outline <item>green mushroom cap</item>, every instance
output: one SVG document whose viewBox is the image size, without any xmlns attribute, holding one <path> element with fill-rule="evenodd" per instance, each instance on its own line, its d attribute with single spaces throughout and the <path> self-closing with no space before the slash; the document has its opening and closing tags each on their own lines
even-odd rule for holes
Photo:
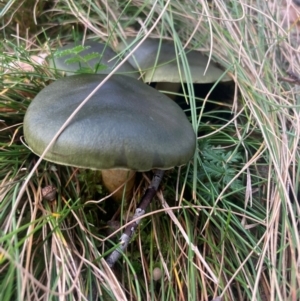
<svg viewBox="0 0 300 301">
<path fill-rule="evenodd" d="M 66 61 L 75 57 L 75 54 L 68 54 L 61 56 L 49 56 L 48 58 L 50 66 L 59 70 L 64 71 L 68 75 L 73 75 L 77 73 L 85 73 L 81 70 L 88 69 L 94 70 L 101 65 L 103 65 L 107 68 L 100 68 L 96 70 L 96 74 L 110 74 L 120 61 L 117 56 L 117 55 L 109 46 L 105 44 L 92 41 L 88 41 L 83 45 L 88 47 L 77 54 L 82 57 L 82 61 L 78 62 L 73 62 L 67 63 Z M 116 73 L 130 76 L 136 78 L 140 77 L 138 73 L 128 62 L 125 62 L 117 71 Z M 78 46 L 82 44 L 78 42 L 73 42 L 75 43 L 70 43 L 56 50 L 62 53 L 68 50 L 71 50 Z M 84 61 L 86 58 L 87 62 Z"/>
<path fill-rule="evenodd" d="M 188 80 L 186 77 L 181 60 L 176 53 L 174 43 L 172 42 L 156 39 L 148 38 L 138 47 L 128 61 L 135 69 L 139 70 L 143 73 L 145 82 L 170 82 L 178 83 L 182 82 L 186 83 Z M 186 55 L 191 75 L 192 83 L 211 83 L 215 82 L 221 78 L 221 82 L 231 81 L 232 79 L 221 70 L 215 63 L 211 62 L 210 63 L 207 70 L 208 57 L 197 51 L 185 49 Z M 121 42 L 117 47 L 119 52 L 120 52 L 126 49 L 131 50 L 135 47 L 138 41 L 135 42 L 135 38 L 128 38 L 125 43 Z"/>
<path fill-rule="evenodd" d="M 61 134 L 46 154 L 44 159 L 60 164 L 93 169 L 114 169 L 118 168 L 145 171 L 155 168 L 166 169 L 186 164 L 194 154 L 196 145 L 196 137 L 192 127 L 185 114 L 179 106 L 167 97 L 156 90 L 133 78 L 120 75 L 113 75 L 80 110 Z M 26 141 L 34 153 L 41 155 L 58 130 L 81 102 L 105 77 L 105 75 L 95 74 L 81 74 L 59 79 L 42 90 L 33 100 L 26 113 L 24 121 L 24 133 Z"/>
</svg>

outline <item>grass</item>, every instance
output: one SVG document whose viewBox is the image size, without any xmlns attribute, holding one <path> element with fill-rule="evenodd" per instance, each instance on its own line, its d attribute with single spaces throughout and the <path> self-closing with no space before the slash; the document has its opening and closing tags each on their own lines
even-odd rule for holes
<svg viewBox="0 0 300 301">
<path fill-rule="evenodd" d="M 300 299 L 299 282 L 299 164 L 299 56 L 296 50 L 299 39 L 296 20 L 288 19 L 289 7 L 285 2 L 245 0 L 233 1 L 155 1 L 110 1 L 87 2 L 81 1 L 27 1 L 0 3 L 2 18 L 1 30 L 0 133 L 0 300 L 163 300 L 212 300 L 218 296 L 226 300 L 296 300 Z M 235 83 L 231 91 L 222 91 L 225 97 L 215 97 L 218 85 L 200 97 L 196 86 L 188 84 L 181 99 L 189 102 L 184 107 L 198 136 L 198 148 L 194 157 L 188 165 L 168 172 L 148 214 L 143 220 L 126 253 L 112 272 L 105 263 L 104 258 L 115 246 L 111 233 L 120 231 L 107 223 L 112 219 L 123 226 L 148 184 L 151 173 L 140 175 L 132 202 L 122 206 L 119 215 L 114 215 L 120 206 L 105 198 L 107 193 L 101 184 L 99 172 L 64 167 L 43 161 L 37 166 L 37 159 L 24 144 L 22 123 L 27 107 L 38 92 L 61 75 L 34 60 L 32 56 L 53 53 L 59 45 L 86 38 L 107 42 L 115 47 L 123 38 L 137 35 L 141 39 L 148 36 L 172 40 L 179 51 L 186 46 L 200 50 L 230 73 Z M 42 198 L 42 189 L 50 185 L 57 189 L 55 201 L 48 201 Z M 153 269 L 161 268 L 162 279 L 153 280 Z M 183 72 L 189 73 L 189 68 L 183 57 Z"/>
</svg>

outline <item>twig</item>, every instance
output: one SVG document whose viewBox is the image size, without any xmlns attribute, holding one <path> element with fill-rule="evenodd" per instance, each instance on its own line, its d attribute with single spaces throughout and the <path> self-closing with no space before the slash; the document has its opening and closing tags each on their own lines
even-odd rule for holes
<svg viewBox="0 0 300 301">
<path fill-rule="evenodd" d="M 141 218 L 145 213 L 148 206 L 157 192 L 159 186 L 161 181 L 164 174 L 164 170 L 156 170 L 154 174 L 151 182 L 149 186 L 141 200 L 140 203 L 136 209 L 135 213 L 132 219 L 133 221 L 128 223 L 123 234 L 121 235 L 120 240 L 120 246 L 109 255 L 106 260 L 107 264 L 112 268 L 117 260 L 118 260 L 122 253 L 127 247 L 130 241 L 130 240 L 134 233 L 141 220 Z"/>
</svg>

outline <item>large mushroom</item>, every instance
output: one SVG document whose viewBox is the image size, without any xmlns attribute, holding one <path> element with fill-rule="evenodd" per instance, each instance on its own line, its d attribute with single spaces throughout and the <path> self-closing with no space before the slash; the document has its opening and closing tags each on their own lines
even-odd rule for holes
<svg viewBox="0 0 300 301">
<path fill-rule="evenodd" d="M 140 171 L 146 171 L 154 169 L 164 170 L 186 164 L 194 154 L 196 145 L 196 136 L 192 127 L 185 114 L 177 104 L 167 97 L 156 90 L 133 78 L 120 75 L 113 75 L 79 111 L 51 147 L 44 157 L 46 160 L 60 164 L 92 169 L 118 169 Z M 24 120 L 24 135 L 27 143 L 34 153 L 41 155 L 60 128 L 80 103 L 105 77 L 105 75 L 95 74 L 81 74 L 59 79 L 42 90 L 34 99 L 28 108 Z M 125 240 L 128 244 L 132 232 L 131 227 Z M 156 190 L 158 185 L 154 184 Z"/>
<path fill-rule="evenodd" d="M 180 55 L 182 58 L 182 53 L 176 53 L 174 42 L 157 39 L 148 38 L 140 45 L 128 59 L 128 61 L 135 69 L 140 71 L 142 77 L 145 83 L 156 83 L 156 89 L 168 91 L 172 93 L 177 93 L 182 83 L 191 82 L 195 84 L 202 84 L 213 83 L 219 80 L 222 82 L 227 82 L 232 80 L 228 75 L 213 62 L 208 63 L 208 57 L 202 54 L 201 52 L 189 49 L 185 49 L 186 56 L 190 72 L 191 77 L 187 78 Z M 119 44 L 117 48 L 118 52 L 130 51 L 135 47 L 138 42 L 135 38 L 129 38 Z"/>
<path fill-rule="evenodd" d="M 108 74 L 113 71 L 115 67 L 120 61 L 117 54 L 113 51 L 109 45 L 92 41 L 86 41 L 83 45 L 79 42 L 75 42 L 67 44 L 62 47 L 57 49 L 53 54 L 48 57 L 48 60 L 51 67 L 63 72 L 67 75 L 73 75 L 77 73 L 87 73 L 86 71 L 90 71 L 89 73 Z M 140 75 L 129 63 L 125 62 L 118 70 L 117 73 L 130 76 L 136 78 Z M 79 52 L 76 58 L 76 47 L 80 46 L 84 46 L 84 49 Z M 58 57 L 57 52 L 64 55 L 59 56 Z M 68 51 L 72 52 L 68 54 L 64 54 L 70 52 Z"/>
</svg>

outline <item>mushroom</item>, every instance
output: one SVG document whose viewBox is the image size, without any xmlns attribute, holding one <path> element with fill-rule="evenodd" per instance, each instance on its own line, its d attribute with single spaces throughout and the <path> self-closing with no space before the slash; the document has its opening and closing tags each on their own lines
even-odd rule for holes
<svg viewBox="0 0 300 301">
<path fill-rule="evenodd" d="M 77 73 L 88 73 L 84 70 L 90 69 L 96 71 L 93 73 L 102 74 L 108 74 L 113 71 L 114 67 L 119 63 L 118 55 L 106 44 L 100 43 L 93 41 L 86 41 L 83 46 L 87 48 L 79 52 L 79 56 L 83 59 L 81 61 L 77 61 L 69 63 L 67 63 L 67 60 L 75 58 L 75 53 L 60 56 L 52 55 L 48 57 L 49 63 L 52 68 L 65 72 L 66 75 L 73 75 Z M 130 64 L 126 62 L 118 69 L 117 73 L 134 77 L 138 78 L 139 74 Z M 74 42 L 57 49 L 57 51 L 61 52 L 74 49 L 77 46 L 79 46 L 82 44 L 78 42 Z M 104 68 L 101 68 L 101 65 L 104 65 Z M 84 62 L 86 58 L 87 62 Z"/>
<path fill-rule="evenodd" d="M 164 90 L 172 92 L 177 92 L 182 84 L 190 81 L 186 77 L 181 60 L 176 53 L 174 43 L 168 41 L 157 39 L 148 38 L 142 43 L 128 59 L 128 61 L 136 70 L 140 70 L 145 83 L 155 82 L 157 83 L 156 88 L 159 90 Z M 215 63 L 211 62 L 206 70 L 208 58 L 199 51 L 191 50 L 185 50 L 187 59 L 189 66 L 191 77 L 193 83 L 199 83 L 203 84 L 208 83 L 213 83 L 220 79 L 221 82 L 231 81 L 231 78 L 220 69 Z M 120 43 L 117 48 L 119 52 L 126 50 L 132 50 L 138 42 L 135 38 L 129 38 Z"/>
<path fill-rule="evenodd" d="M 117 75 L 113 75 L 76 115 L 45 156 L 45 160 L 65 165 L 96 169 L 127 169 L 141 171 L 147 171 L 153 169 L 167 169 L 187 163 L 194 153 L 196 140 L 194 132 L 186 116 L 179 106 L 168 98 L 154 89 L 133 78 Z M 42 90 L 34 99 L 27 110 L 24 120 L 24 133 L 26 141 L 34 153 L 40 155 L 68 117 L 86 96 L 104 79 L 106 75 L 86 74 L 82 74 L 59 79 Z"/>
<path fill-rule="evenodd" d="M 161 268 L 157 267 L 155 267 L 152 272 L 152 279 L 155 281 L 159 281 L 162 277 L 162 272 Z"/>
<path fill-rule="evenodd" d="M 152 185 L 148 190 L 153 192 L 153 188 L 157 190 L 163 172 L 159 171 L 186 164 L 194 154 L 196 146 L 196 136 L 192 127 L 185 114 L 177 104 L 167 97 L 151 87 L 133 78 L 120 75 L 113 75 L 91 98 L 80 110 L 50 148 L 44 158 L 49 161 L 60 164 L 92 169 L 118 169 L 140 171 L 159 170 L 155 175 Z M 35 154 L 41 155 L 57 132 L 81 101 L 107 76 L 99 74 L 80 74 L 59 79 L 42 90 L 33 100 L 27 110 L 24 120 L 24 134 L 26 142 Z M 130 226 L 125 236 L 126 246 L 138 222 L 134 227 Z M 142 204 L 142 209 L 135 212 L 140 216 L 145 210 Z M 113 256 L 114 262 L 121 252 L 119 252 Z M 148 196 L 145 198 L 149 204 Z M 114 264 L 110 261 L 110 265 Z"/>
</svg>

